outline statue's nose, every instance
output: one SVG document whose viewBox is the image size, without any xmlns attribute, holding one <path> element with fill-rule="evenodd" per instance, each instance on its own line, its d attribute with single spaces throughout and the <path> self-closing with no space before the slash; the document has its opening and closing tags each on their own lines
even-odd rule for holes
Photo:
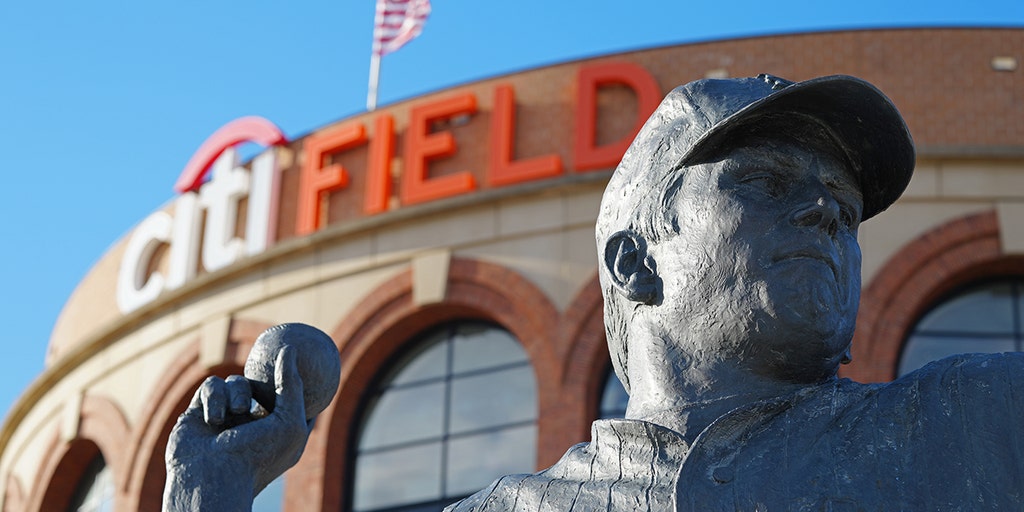
<svg viewBox="0 0 1024 512">
<path fill-rule="evenodd" d="M 794 225 L 802 227 L 817 227 L 825 231 L 831 236 L 835 236 L 838 229 L 838 220 L 840 213 L 839 203 L 828 192 L 823 192 L 810 201 L 798 207 L 793 214 L 792 221 Z"/>
</svg>

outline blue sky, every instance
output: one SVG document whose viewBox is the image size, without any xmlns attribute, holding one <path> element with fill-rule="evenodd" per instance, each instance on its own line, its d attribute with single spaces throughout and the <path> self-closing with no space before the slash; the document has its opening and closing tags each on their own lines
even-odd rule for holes
<svg viewBox="0 0 1024 512">
<path fill-rule="evenodd" d="M 3 327 L 0 413 L 4 413 L 41 369 L 50 332 L 64 302 L 88 270 L 117 239 L 174 195 L 172 186 L 186 162 L 206 137 L 226 122 L 245 115 L 264 115 L 293 138 L 365 109 L 374 2 L 304 0 L 280 1 L 153 2 L 100 0 L 84 1 L 0 2 L 0 172 L 5 188 L 0 210 L 0 321 Z M 756 35 L 851 28 L 943 26 L 1024 26 L 1024 1 L 940 1 L 776 2 L 643 2 L 519 0 L 514 2 L 434 0 L 433 13 L 422 36 L 383 60 L 380 95 L 381 105 L 473 80 L 587 56 L 671 44 Z"/>
</svg>

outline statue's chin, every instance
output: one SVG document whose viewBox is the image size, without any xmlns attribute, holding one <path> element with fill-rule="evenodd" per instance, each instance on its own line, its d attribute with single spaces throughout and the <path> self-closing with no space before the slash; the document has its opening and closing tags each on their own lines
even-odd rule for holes
<svg viewBox="0 0 1024 512">
<path fill-rule="evenodd" d="M 775 312 L 775 318 L 768 321 L 778 324 L 779 336 L 823 340 L 839 339 L 843 347 L 853 334 L 850 328 L 856 315 L 856 306 L 847 287 L 839 285 L 831 273 L 806 272 L 792 274 L 768 288 L 768 295 L 773 304 L 770 310 Z"/>
<path fill-rule="evenodd" d="M 750 365 L 754 372 L 777 379 L 798 383 L 817 383 L 835 376 L 852 337 L 852 323 L 847 320 L 846 315 L 837 314 L 833 309 L 810 307 L 799 309 L 783 306 L 776 310 L 777 316 L 761 324 L 773 326 L 773 332 L 762 332 L 753 340 L 751 350 L 757 353 Z"/>
</svg>

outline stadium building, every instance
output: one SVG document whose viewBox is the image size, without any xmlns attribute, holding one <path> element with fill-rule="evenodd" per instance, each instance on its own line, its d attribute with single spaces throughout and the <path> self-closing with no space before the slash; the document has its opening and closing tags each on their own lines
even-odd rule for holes
<svg viewBox="0 0 1024 512">
<path fill-rule="evenodd" d="M 593 228 L 603 187 L 633 135 L 669 89 L 695 79 L 773 74 L 796 81 L 833 73 L 860 76 L 882 89 L 903 112 L 918 147 L 917 171 L 902 200 L 861 227 L 863 292 L 851 366 L 842 375 L 865 382 L 889 380 L 934 358 L 955 352 L 1021 350 L 1024 339 L 1024 102 L 1024 30 L 951 28 L 824 32 L 715 41 L 608 55 L 548 66 L 453 87 L 338 121 L 290 141 L 268 119 L 246 118 L 227 124 L 199 148 L 178 182 L 176 198 L 144 219 L 101 258 L 69 298 L 52 332 L 44 370 L 12 407 L 0 428 L 0 497 L 3 511 L 159 511 L 164 477 L 163 454 L 169 430 L 205 376 L 239 373 L 256 335 L 273 324 L 304 321 L 330 333 L 340 349 L 343 371 L 338 395 L 319 419 L 301 461 L 263 495 L 257 510 L 320 511 L 435 510 L 509 472 L 528 472 L 551 465 L 572 444 L 587 440 L 593 419 L 623 414 L 624 394 L 611 372 L 605 343 Z M 256 142 L 266 149 L 249 162 L 239 163 L 235 143 Z"/>
</svg>

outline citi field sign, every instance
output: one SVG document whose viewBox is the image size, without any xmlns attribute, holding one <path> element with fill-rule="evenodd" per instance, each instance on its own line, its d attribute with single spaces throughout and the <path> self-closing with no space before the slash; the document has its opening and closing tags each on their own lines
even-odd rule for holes
<svg viewBox="0 0 1024 512">
<path fill-rule="evenodd" d="M 399 208 L 507 186 L 614 167 L 645 120 L 656 108 L 663 94 L 653 76 L 645 69 L 630 62 L 584 63 L 575 75 L 572 121 L 563 128 L 572 132 L 571 169 L 556 152 L 516 160 L 516 91 L 511 83 L 496 83 L 490 90 L 492 104 L 489 121 L 477 121 L 479 92 L 462 92 L 412 103 L 408 108 L 408 123 L 403 133 L 396 133 L 394 111 L 385 111 L 316 132 L 300 140 L 297 197 L 287 218 L 294 217 L 293 236 L 306 236 L 340 221 L 327 215 L 331 195 L 345 191 L 357 172 L 363 185 L 356 217 L 375 216 Z M 271 248 L 279 239 L 282 186 L 282 153 L 275 146 L 295 146 L 271 121 L 258 117 L 246 117 L 227 123 L 207 139 L 189 160 L 174 187 L 178 194 L 170 211 L 156 211 L 141 222 L 129 235 L 119 269 L 116 297 L 119 310 L 125 314 L 145 306 L 163 293 L 180 288 L 202 272 L 212 273 Z M 625 135 L 611 142 L 598 142 L 599 115 L 598 95 L 605 87 L 628 88 L 636 98 L 636 117 L 628 121 Z M 431 162 L 456 156 L 460 150 L 451 127 L 455 119 L 486 136 L 486 156 L 483 170 L 432 174 Z M 246 166 L 240 166 L 237 145 L 253 142 L 266 148 Z M 365 168 L 347 168 L 333 159 L 352 151 L 366 151 Z M 166 264 L 154 271 L 154 261 L 162 247 L 166 252 Z M 239 226 L 240 203 L 245 200 L 244 226 Z M 395 136 L 402 136 L 402 147 L 396 147 Z"/>
</svg>

